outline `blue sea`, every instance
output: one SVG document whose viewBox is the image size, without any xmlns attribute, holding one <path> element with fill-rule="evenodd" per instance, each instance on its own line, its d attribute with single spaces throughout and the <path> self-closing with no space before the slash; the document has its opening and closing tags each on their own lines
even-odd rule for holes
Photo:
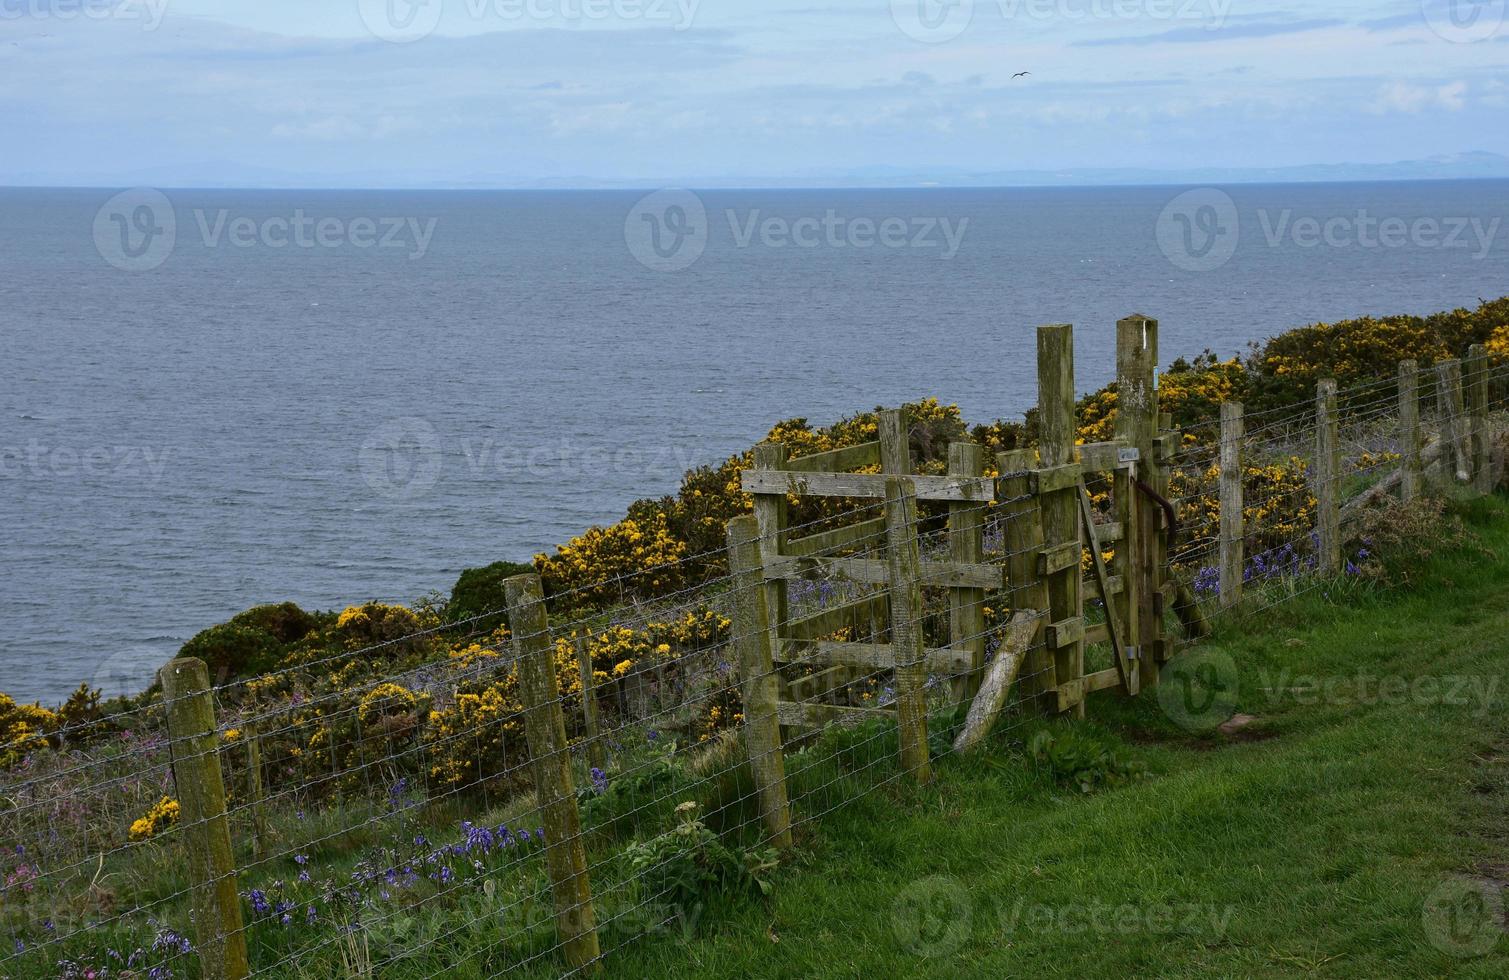
<svg viewBox="0 0 1509 980">
<path fill-rule="evenodd" d="M 290 600 L 315 609 L 368 600 L 408 601 L 451 586 L 461 569 L 549 549 L 592 524 L 615 521 L 633 499 L 673 493 L 683 471 L 754 444 L 777 419 L 801 416 L 817 422 L 935 394 L 975 421 L 1018 416 L 1035 401 L 1034 326 L 1075 323 L 1078 386 L 1089 390 L 1112 378 L 1114 321 L 1135 311 L 1161 320 L 1161 362 L 1210 348 L 1225 356 L 1294 325 L 1366 314 L 1427 313 L 1509 293 L 1509 181 L 1162 188 L 531 192 L 397 192 L 0 189 L 0 691 L 55 702 L 86 679 L 110 694 L 136 689 L 194 633 L 256 603 Z"/>
</svg>

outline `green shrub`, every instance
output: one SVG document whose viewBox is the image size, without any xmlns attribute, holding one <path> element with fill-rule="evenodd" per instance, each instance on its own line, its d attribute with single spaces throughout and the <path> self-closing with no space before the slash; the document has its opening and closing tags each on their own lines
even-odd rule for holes
<svg viewBox="0 0 1509 980">
<path fill-rule="evenodd" d="M 282 644 L 298 642 L 318 627 L 319 621 L 316 616 L 305 611 L 291 601 L 278 604 L 271 604 L 254 607 L 236 615 L 229 621 L 229 625 L 261 630 L 269 634 Z"/>
<path fill-rule="evenodd" d="M 1058 783 L 1073 787 L 1086 794 L 1105 788 L 1120 785 L 1142 777 L 1145 773 L 1145 765 L 1109 747 L 1085 733 L 1067 730 L 1056 732 L 1044 729 L 1035 733 L 1028 741 L 1026 753 L 1036 768 L 1048 774 Z"/>
<path fill-rule="evenodd" d="M 283 646 L 273 634 L 261 628 L 228 622 L 202 631 L 186 643 L 179 652 L 179 657 L 194 657 L 206 662 L 213 683 L 222 684 L 227 681 L 268 672 L 276 667 L 281 657 Z"/>
<path fill-rule="evenodd" d="M 725 845 L 713 831 L 706 827 L 698 815 L 700 804 L 685 801 L 676 808 L 680 823 L 672 831 L 631 845 L 625 853 L 645 892 L 654 896 L 654 901 L 670 907 L 687 923 L 693 914 L 730 898 L 766 895 L 772 888 L 767 876 L 778 866 L 775 850 L 771 849 L 736 849 Z"/>
<path fill-rule="evenodd" d="M 467 630 L 489 633 L 508 623 L 504 610 L 504 581 L 511 577 L 534 572 L 534 565 L 506 561 L 499 561 L 483 567 L 463 570 L 451 592 L 450 599 L 444 610 L 444 619 L 450 623 L 467 623 Z"/>
</svg>

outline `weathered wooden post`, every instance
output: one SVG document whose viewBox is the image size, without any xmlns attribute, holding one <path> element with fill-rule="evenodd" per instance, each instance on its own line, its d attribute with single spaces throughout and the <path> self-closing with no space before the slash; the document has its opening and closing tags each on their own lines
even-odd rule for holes
<svg viewBox="0 0 1509 980">
<path fill-rule="evenodd" d="M 1240 604 L 1243 589 L 1244 543 L 1245 528 L 1244 521 L 1243 468 L 1241 446 L 1245 431 L 1243 404 L 1236 402 L 1222 402 L 1221 407 L 1220 464 L 1220 602 L 1225 609 Z"/>
<path fill-rule="evenodd" d="M 971 700 L 978 690 L 985 664 L 986 641 L 984 609 L 986 590 L 978 588 L 956 587 L 950 589 L 950 634 L 953 648 L 969 651 L 971 666 L 969 676 L 955 678 L 952 687 L 956 702 Z M 973 565 L 982 561 L 985 503 L 978 501 L 949 504 L 949 539 L 951 560 Z M 984 448 L 976 443 L 954 443 L 950 445 L 949 474 L 954 477 L 974 478 L 984 473 Z"/>
<path fill-rule="evenodd" d="M 174 745 L 173 771 L 180 804 L 180 824 L 185 837 L 192 881 L 192 900 L 199 956 L 203 975 L 214 980 L 239 980 L 250 975 L 247 946 L 231 839 L 211 688 L 206 663 L 193 657 L 172 660 L 160 671 L 170 739 Z"/>
<path fill-rule="evenodd" d="M 1074 461 L 1075 432 L 1073 346 L 1072 325 L 1062 324 L 1038 327 L 1039 421 L 1040 425 L 1038 486 L 1046 550 L 1069 548 L 1075 558 L 1071 565 L 1047 574 L 1050 624 L 1045 632 L 1055 660 L 1058 711 L 1084 717 L 1084 658 L 1081 554 L 1083 538 L 1078 497 L 1080 479 Z"/>
<path fill-rule="evenodd" d="M 1415 359 L 1407 359 L 1399 363 L 1399 411 L 1401 461 L 1400 466 L 1400 494 L 1403 501 L 1408 502 L 1420 494 L 1423 481 L 1422 444 L 1419 411 L 1419 365 Z"/>
<path fill-rule="evenodd" d="M 1461 362 L 1456 359 L 1447 359 L 1436 363 L 1438 394 L 1437 398 L 1438 410 L 1441 416 L 1441 439 L 1445 451 L 1440 459 L 1450 475 L 1448 479 L 1464 482 L 1471 478 L 1470 453 L 1464 445 L 1466 441 Z"/>
<path fill-rule="evenodd" d="M 578 661 L 583 711 L 584 734 L 587 744 L 587 754 L 590 765 L 605 772 L 607 767 L 606 751 L 600 735 L 599 709 L 595 687 L 595 676 L 588 638 L 578 635 L 572 638 Z"/>
<path fill-rule="evenodd" d="M 1131 481 L 1140 472 L 1156 491 L 1158 466 L 1153 454 L 1159 419 L 1155 379 L 1158 353 L 1157 321 L 1138 314 L 1117 321 L 1117 437 L 1138 454 L 1138 462 L 1118 476 L 1118 489 L 1126 498 L 1123 546 L 1130 552 L 1125 564 L 1123 603 L 1126 612 L 1126 642 L 1137 669 L 1139 686 L 1156 686 L 1158 675 L 1157 655 L 1163 638 L 1161 583 L 1162 552 L 1161 512 L 1156 501 L 1146 498 Z"/>
<path fill-rule="evenodd" d="M 888 584 L 890 593 L 891 633 L 898 718 L 901 765 L 919 783 L 931 782 L 925 688 L 927 675 L 923 637 L 923 611 L 917 503 L 912 480 L 908 421 L 903 410 L 888 410 L 879 414 L 878 425 L 883 471 L 894 478 L 887 480 L 885 502 Z"/>
<path fill-rule="evenodd" d="M 1045 544 L 1039 497 L 1033 492 L 1029 472 L 1037 468 L 1038 458 L 1035 450 L 1019 450 L 1000 454 L 998 464 L 1002 476 L 1002 507 L 1007 516 L 1004 535 L 1013 614 L 1029 612 L 1040 625 L 1049 614 Z M 1035 699 L 1039 710 L 1046 714 L 1056 712 L 1056 666 L 1051 651 L 1035 640 L 1042 631 L 1038 626 L 1027 640 L 1028 649 L 1018 682 L 1022 693 Z"/>
<path fill-rule="evenodd" d="M 251 813 L 253 829 L 253 857 L 260 861 L 266 854 L 268 833 L 265 809 L 265 789 L 263 781 L 259 729 L 253 721 L 242 725 L 242 736 L 246 745 L 248 772 L 248 803 Z"/>
<path fill-rule="evenodd" d="M 759 525 L 753 515 L 734 518 L 728 524 L 727 539 L 734 600 L 733 642 L 739 658 L 746 745 L 759 798 L 762 819 L 771 845 L 783 849 L 791 847 L 790 812 L 778 711 L 780 685 L 774 664 L 763 579 Z"/>
<path fill-rule="evenodd" d="M 1490 454 L 1488 419 L 1489 393 L 1489 364 L 1486 348 L 1481 344 L 1474 344 L 1469 350 L 1467 364 L 1466 400 L 1471 438 L 1473 488 L 1480 495 L 1488 495 L 1494 491 L 1493 469 Z"/>
<path fill-rule="evenodd" d="M 1318 383 L 1316 406 L 1316 442 L 1315 475 L 1317 499 L 1318 570 L 1323 574 L 1335 573 L 1341 570 L 1340 495 L 1340 456 L 1337 382 L 1333 379 L 1323 379 Z"/>
<path fill-rule="evenodd" d="M 518 668 L 519 685 L 538 804 L 546 835 L 546 862 L 555 900 L 557 933 L 568 964 L 574 969 L 596 971 L 600 950 L 580 819 L 572 777 L 567 738 L 540 576 L 532 573 L 505 579 L 505 594 Z"/>
<path fill-rule="evenodd" d="M 784 553 L 788 537 L 788 502 L 786 494 L 754 494 L 753 511 L 759 526 L 762 556 Z M 789 583 L 783 579 L 772 579 L 765 582 L 767 615 L 770 633 L 769 648 L 777 652 L 783 628 L 789 620 Z M 765 442 L 756 446 L 754 452 L 754 468 L 768 470 L 784 470 L 789 458 L 789 449 L 785 444 Z"/>
</svg>

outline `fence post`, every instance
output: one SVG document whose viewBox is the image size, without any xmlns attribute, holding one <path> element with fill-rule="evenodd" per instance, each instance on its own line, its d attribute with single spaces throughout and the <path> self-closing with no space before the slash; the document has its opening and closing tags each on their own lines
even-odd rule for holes
<svg viewBox="0 0 1509 980">
<path fill-rule="evenodd" d="M 984 607 L 986 591 L 978 588 L 950 588 L 950 636 L 953 647 L 970 651 L 970 672 L 966 677 L 956 678 L 952 686 L 955 702 L 970 702 L 979 689 L 985 664 L 986 645 Z M 982 561 L 985 503 L 976 501 L 949 504 L 949 521 L 950 558 L 956 562 L 974 564 Z M 984 471 L 984 448 L 976 443 L 954 443 L 950 446 L 949 475 L 962 478 L 979 477 Z"/>
<path fill-rule="evenodd" d="M 572 969 L 595 969 L 600 951 L 580 820 L 573 782 L 564 720 L 540 577 L 532 573 L 505 579 L 505 595 L 514 641 L 529 750 L 546 838 L 546 862 L 553 889 L 558 937 Z"/>
<path fill-rule="evenodd" d="M 761 562 L 758 520 L 750 515 L 730 519 L 727 529 L 730 569 L 733 576 L 734 610 L 733 641 L 739 657 L 746 746 L 759 797 L 762 819 L 772 845 L 782 849 L 791 847 L 790 813 L 778 711 L 781 684 L 775 670 Z"/>
<path fill-rule="evenodd" d="M 1442 418 L 1443 464 L 1449 475 L 1447 480 L 1467 481 L 1470 477 L 1470 457 L 1464 446 L 1463 417 L 1464 413 L 1461 362 L 1456 359 L 1445 359 L 1436 364 L 1438 387 L 1437 405 Z"/>
<path fill-rule="evenodd" d="M 1073 347 L 1073 328 L 1068 323 L 1038 327 L 1039 445 L 1040 464 L 1044 471 L 1071 465 L 1074 461 L 1075 433 Z M 1059 711 L 1071 711 L 1075 717 L 1084 718 L 1084 657 L 1081 565 L 1077 562 L 1048 576 L 1049 622 L 1055 626 L 1068 623 L 1069 633 L 1061 636 L 1059 630 L 1050 627 L 1046 632 L 1053 646 Z M 1042 494 L 1041 507 L 1045 546 L 1050 549 L 1068 544 L 1084 546 L 1077 479 L 1071 487 Z"/>
<path fill-rule="evenodd" d="M 1407 503 L 1421 493 L 1423 472 L 1421 455 L 1422 447 L 1419 412 L 1419 366 L 1415 359 L 1407 359 L 1399 363 L 1399 404 L 1401 471 L 1400 487 L 1401 499 Z"/>
<path fill-rule="evenodd" d="M 753 513 L 757 520 L 761 539 L 760 552 L 763 557 L 772 557 L 784 552 L 788 537 L 788 500 L 786 494 L 754 494 Z M 776 651 L 785 625 L 789 620 L 789 589 L 787 581 L 779 578 L 765 582 L 766 600 L 766 613 L 769 624 L 769 649 Z M 784 468 L 789 458 L 789 448 L 783 443 L 764 442 L 755 447 L 753 460 L 755 469 L 779 470 Z"/>
<path fill-rule="evenodd" d="M 1488 414 L 1489 397 L 1488 386 L 1488 359 L 1486 349 L 1482 344 L 1471 345 L 1468 353 L 1466 398 L 1469 415 L 1471 438 L 1473 487 L 1478 495 L 1487 495 L 1493 492 L 1493 479 L 1489 445 Z"/>
<path fill-rule="evenodd" d="M 1040 555 L 1044 546 L 1044 539 L 1039 498 L 1032 490 L 1028 473 L 1039 465 L 1035 450 L 1017 450 L 999 455 L 998 466 L 1002 477 L 1003 509 L 1007 507 L 1004 535 L 1010 590 L 1011 606 L 1014 613 L 1026 610 L 1032 611 L 1040 623 L 1048 616 L 1049 604 L 1046 577 L 1039 572 Z M 1055 663 L 1051 653 L 1039 642 L 1029 642 L 1029 648 L 1018 676 L 1018 685 L 1023 694 L 1035 698 L 1042 713 L 1053 713 L 1057 706 L 1047 704 L 1047 696 L 1056 691 Z"/>
<path fill-rule="evenodd" d="M 600 736 L 599 708 L 597 702 L 595 687 L 595 674 L 587 637 L 575 636 L 573 642 L 579 666 L 583 712 L 584 732 L 587 743 L 587 754 L 590 765 L 605 772 L 607 767 L 606 752 Z"/>
<path fill-rule="evenodd" d="M 253 855 L 258 861 L 266 854 L 267 832 L 265 805 L 265 788 L 263 782 L 259 732 L 255 723 L 247 723 L 242 726 L 242 736 L 245 741 L 247 753 L 249 805 L 253 827 Z"/>
<path fill-rule="evenodd" d="M 1336 573 L 1341 567 L 1340 515 L 1339 502 L 1340 457 L 1337 382 L 1333 379 L 1323 379 L 1318 383 L 1316 406 L 1316 444 L 1315 475 L 1318 502 L 1317 519 L 1318 551 L 1318 570 L 1323 574 Z"/>
<path fill-rule="evenodd" d="M 1242 442 L 1245 433 L 1244 408 L 1240 402 L 1222 402 L 1221 407 L 1220 479 L 1220 601 L 1223 608 L 1233 607 L 1241 602 L 1243 588 L 1244 554 L 1244 510 Z"/>
<path fill-rule="evenodd" d="M 173 771 L 181 808 L 180 817 L 193 884 L 192 899 L 202 975 L 215 980 L 240 980 L 250 975 L 249 962 L 231 838 L 212 696 L 206 663 L 196 658 L 179 658 L 170 662 L 160 670 L 170 738 L 175 745 Z"/>
<path fill-rule="evenodd" d="M 1128 561 L 1119 564 L 1125 569 L 1123 603 L 1126 609 L 1126 642 L 1137 666 L 1138 686 L 1155 686 L 1158 678 L 1157 656 L 1164 632 L 1160 613 L 1164 605 L 1160 594 L 1162 557 L 1161 513 L 1155 501 L 1143 497 L 1131 480 L 1139 470 L 1157 491 L 1159 465 L 1153 456 L 1159 420 L 1155 379 L 1157 360 L 1157 322 L 1139 314 L 1117 321 L 1117 436 L 1139 452 L 1139 464 L 1117 482 L 1126 499 L 1123 547 L 1128 551 Z"/>
<path fill-rule="evenodd" d="M 891 646 L 893 651 L 901 766 L 922 784 L 931 781 L 926 714 L 926 669 L 924 657 L 919 532 L 915 490 L 910 479 L 912 464 L 909 439 L 909 422 L 903 409 L 879 412 L 878 427 L 883 472 L 895 478 L 887 480 L 885 504 L 888 579 L 891 613 Z"/>
</svg>

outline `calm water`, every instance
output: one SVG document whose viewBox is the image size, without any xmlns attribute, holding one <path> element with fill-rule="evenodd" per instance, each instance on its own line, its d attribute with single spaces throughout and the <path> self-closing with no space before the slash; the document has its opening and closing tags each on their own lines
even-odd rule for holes
<svg viewBox="0 0 1509 980">
<path fill-rule="evenodd" d="M 171 192 L 110 204 L 113 191 L 0 190 L 0 534 L 0 689 L 22 698 L 58 699 L 86 678 L 114 693 L 134 686 L 193 633 L 255 603 L 291 599 L 314 609 L 449 589 L 460 569 L 502 558 L 525 559 L 594 523 L 618 518 L 632 499 L 672 492 L 683 470 L 752 444 L 779 417 L 806 416 L 814 421 L 931 394 L 957 402 L 970 420 L 1017 415 L 1034 401 L 1033 326 L 1047 321 L 1076 323 L 1080 388 L 1110 379 L 1114 319 L 1138 311 L 1161 319 L 1163 362 L 1210 347 L 1226 354 L 1298 323 L 1370 313 L 1431 312 L 1509 291 L 1509 182 L 1230 187 L 1234 211 L 1220 198 L 1197 194 L 1159 219 L 1179 189 L 720 192 L 659 199 L 634 212 L 640 192 Z M 1455 219 L 1480 219 L 1453 239 Z"/>
</svg>

